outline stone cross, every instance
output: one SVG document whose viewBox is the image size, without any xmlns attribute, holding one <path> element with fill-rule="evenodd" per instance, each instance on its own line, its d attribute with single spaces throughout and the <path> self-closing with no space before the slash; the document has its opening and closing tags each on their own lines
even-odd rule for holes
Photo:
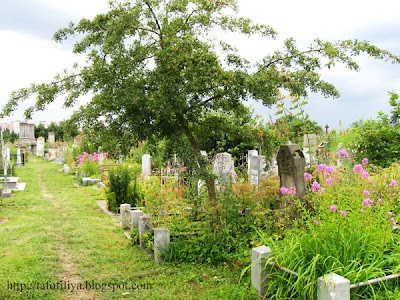
<svg viewBox="0 0 400 300">
<path fill-rule="evenodd" d="M 325 127 L 326 130 L 326 134 L 328 134 L 329 125 L 327 123 Z"/>
</svg>

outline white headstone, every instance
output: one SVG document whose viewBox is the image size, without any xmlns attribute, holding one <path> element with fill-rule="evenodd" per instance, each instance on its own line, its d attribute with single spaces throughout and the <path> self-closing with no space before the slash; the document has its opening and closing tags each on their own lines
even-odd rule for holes
<svg viewBox="0 0 400 300">
<path fill-rule="evenodd" d="M 48 142 L 51 144 L 55 143 L 55 133 L 53 132 L 48 132 Z"/>
<path fill-rule="evenodd" d="M 40 157 L 43 157 L 44 155 L 45 139 L 43 137 L 39 137 L 38 139 L 37 137 L 36 146 L 36 155 Z"/>
<path fill-rule="evenodd" d="M 17 151 L 16 166 L 20 166 L 22 165 L 21 158 L 20 148 L 18 146 Z"/>
<path fill-rule="evenodd" d="M 252 185 L 257 185 L 259 182 L 261 174 L 261 156 L 252 156 L 250 160 L 249 169 L 250 167 L 250 174 L 249 172 L 250 177 L 250 181 Z"/>
<path fill-rule="evenodd" d="M 213 173 L 217 175 L 218 175 L 220 181 L 225 182 L 232 180 L 232 182 L 236 182 L 236 174 L 234 168 L 234 162 L 233 162 L 231 154 L 227 153 L 217 153 L 213 165 Z"/>
<path fill-rule="evenodd" d="M 142 157 L 142 173 L 144 177 L 148 177 L 151 176 L 151 156 L 148 154 L 144 154 Z"/>
</svg>

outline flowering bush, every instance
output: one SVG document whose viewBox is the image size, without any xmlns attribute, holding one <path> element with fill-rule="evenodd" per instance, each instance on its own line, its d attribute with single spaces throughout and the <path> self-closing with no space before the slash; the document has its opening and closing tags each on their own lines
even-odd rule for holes
<svg viewBox="0 0 400 300">
<path fill-rule="evenodd" d="M 368 164 L 368 158 L 364 157 L 361 162 L 354 165 L 347 165 L 348 169 L 339 170 L 334 167 L 323 164 L 319 165 L 312 174 L 308 173 L 304 174 L 310 192 L 302 199 L 313 204 L 313 209 L 309 211 L 307 226 L 294 228 L 285 237 L 282 241 L 277 241 L 266 234 L 264 238 L 264 243 L 269 246 L 274 254 L 273 260 L 279 264 L 300 273 L 297 278 L 283 272 L 274 272 L 267 293 L 273 299 L 315 299 L 316 286 L 317 278 L 333 272 L 347 278 L 354 283 L 400 272 L 400 247 L 399 238 L 392 228 L 400 221 L 400 210 L 398 196 L 398 181 L 400 177 L 400 165 L 393 165 L 388 169 L 374 168 Z M 376 298 L 376 294 L 381 293 L 381 299 L 395 299 L 392 294 L 398 281 L 385 283 L 389 288 L 377 285 L 352 289 L 352 294 L 357 294 L 364 298 Z M 282 191 L 288 193 L 287 188 Z"/>
</svg>

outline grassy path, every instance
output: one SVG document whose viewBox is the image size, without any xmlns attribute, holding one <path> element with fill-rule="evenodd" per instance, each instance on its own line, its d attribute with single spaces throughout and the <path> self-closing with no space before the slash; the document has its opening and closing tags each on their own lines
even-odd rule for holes
<svg viewBox="0 0 400 300">
<path fill-rule="evenodd" d="M 150 256 L 136 246 L 131 246 L 120 229 L 114 224 L 109 215 L 104 214 L 94 201 L 101 197 L 98 189 L 91 187 L 75 188 L 73 177 L 64 175 L 57 170 L 59 166 L 32 157 L 26 167 L 17 170 L 21 182 L 28 182 L 25 192 L 18 192 L 15 197 L 5 199 L 0 208 L 0 299 L 235 299 L 240 298 L 244 287 L 238 285 L 239 271 L 233 271 L 227 268 L 197 265 L 164 263 L 156 265 Z M 135 284 L 142 286 L 134 290 L 119 289 L 110 284 L 124 284 L 131 288 Z M 93 283 L 97 284 L 95 289 L 86 289 L 89 285 L 93 288 Z"/>
</svg>

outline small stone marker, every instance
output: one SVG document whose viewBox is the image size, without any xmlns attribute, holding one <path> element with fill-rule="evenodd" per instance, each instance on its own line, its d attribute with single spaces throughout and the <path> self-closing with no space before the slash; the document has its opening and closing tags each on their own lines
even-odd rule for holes
<svg viewBox="0 0 400 300">
<path fill-rule="evenodd" d="M 137 228 L 138 228 L 139 224 L 139 219 L 143 214 L 144 213 L 140 210 L 132 210 L 131 213 L 131 221 L 133 226 Z"/>
<path fill-rule="evenodd" d="M 287 145 L 281 145 L 280 149 L 277 156 L 278 169 L 278 173 L 280 177 L 280 187 L 287 187 L 285 188 L 295 187 L 298 197 L 301 198 L 305 195 L 306 189 L 304 178 L 305 168 L 305 159 L 303 153 L 300 148 L 298 144 L 289 144 Z"/>
<path fill-rule="evenodd" d="M 138 225 L 139 231 L 139 238 L 140 246 L 143 247 L 142 240 L 143 234 L 147 231 L 149 230 L 150 221 L 150 217 L 147 215 L 145 214 L 139 217 L 139 227 Z"/>
<path fill-rule="evenodd" d="M 130 216 L 131 209 L 131 205 L 129 204 L 121 204 L 120 207 L 120 216 L 121 226 L 123 229 L 127 229 L 131 227 L 131 214 Z"/>
<path fill-rule="evenodd" d="M 68 175 L 70 171 L 70 166 L 69 168 L 68 164 L 64 164 L 64 174 L 67 175 Z"/>
<path fill-rule="evenodd" d="M 318 278 L 317 281 L 318 286 L 317 289 L 317 300 L 350 300 L 350 282 L 349 280 L 334 273 Z"/>
<path fill-rule="evenodd" d="M 154 228 L 154 258 L 157 263 L 162 261 L 163 257 L 167 254 L 169 250 L 170 240 L 170 231 L 166 228 Z"/>
<path fill-rule="evenodd" d="M 18 146 L 17 151 L 16 166 L 20 166 L 22 165 L 21 156 L 21 152 L 19 147 Z"/>
<path fill-rule="evenodd" d="M 270 248 L 264 245 L 265 246 L 260 246 L 252 249 L 251 266 L 251 284 L 256 290 L 261 299 L 264 295 L 266 290 L 266 279 L 268 275 L 272 272 L 271 268 L 265 266 L 268 259 L 271 254 Z"/>
<path fill-rule="evenodd" d="M 142 173 L 145 178 L 151 176 L 151 156 L 148 154 L 144 154 L 142 157 Z"/>
</svg>

